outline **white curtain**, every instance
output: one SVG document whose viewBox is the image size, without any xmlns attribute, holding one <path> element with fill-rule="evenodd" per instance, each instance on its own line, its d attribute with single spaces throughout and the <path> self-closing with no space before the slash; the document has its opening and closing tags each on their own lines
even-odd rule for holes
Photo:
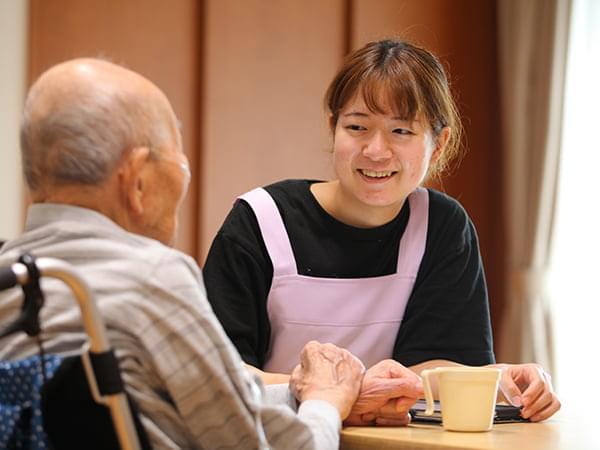
<svg viewBox="0 0 600 450">
<path fill-rule="evenodd" d="M 562 104 L 570 8 L 570 0 L 498 0 L 498 13 L 502 119 L 502 139 L 505 157 L 505 218 L 508 234 L 507 262 L 509 275 L 505 313 L 502 319 L 499 338 L 498 359 L 503 362 L 537 362 L 552 370 L 551 318 L 549 304 L 545 289 L 545 278 L 548 269 L 558 170 Z"/>
<path fill-rule="evenodd" d="M 600 340 L 598 321 L 600 314 L 600 289 L 598 285 L 598 256 L 600 252 L 600 210 L 597 205 L 600 192 L 598 180 L 598 168 L 600 164 L 600 148 L 596 137 L 598 124 L 600 97 L 600 0 L 573 0 L 566 82 L 563 130 L 561 152 L 560 175 L 551 269 L 548 282 L 551 296 L 551 303 L 554 316 L 555 356 L 554 386 L 569 403 L 584 411 L 593 398 L 600 404 L 600 392 L 581 382 L 582 373 L 600 373 L 600 359 L 592 356 L 581 357 L 595 354 L 597 344 Z"/>
</svg>

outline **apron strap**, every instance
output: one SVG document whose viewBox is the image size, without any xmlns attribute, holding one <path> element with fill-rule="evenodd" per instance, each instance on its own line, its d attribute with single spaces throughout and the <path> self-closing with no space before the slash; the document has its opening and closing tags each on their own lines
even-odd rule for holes
<svg viewBox="0 0 600 450">
<path fill-rule="evenodd" d="M 286 229 L 281 216 L 275 202 L 269 193 L 264 188 L 257 188 L 238 197 L 247 202 L 254 212 L 258 222 L 262 237 L 273 265 L 274 277 L 297 274 L 297 266 Z"/>
<path fill-rule="evenodd" d="M 418 188 L 408 196 L 410 210 L 410 214 L 408 223 L 400 242 L 397 269 L 397 273 L 416 278 L 425 250 L 428 225 L 429 201 L 429 194 L 427 190 L 423 188 Z"/>
</svg>

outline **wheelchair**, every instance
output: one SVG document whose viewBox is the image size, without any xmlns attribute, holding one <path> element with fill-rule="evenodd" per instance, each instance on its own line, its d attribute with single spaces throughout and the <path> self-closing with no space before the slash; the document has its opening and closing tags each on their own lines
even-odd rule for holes
<svg viewBox="0 0 600 450">
<path fill-rule="evenodd" d="M 72 449 L 91 448 L 134 450 L 150 448 L 146 434 L 136 412 L 136 407 L 125 391 L 117 360 L 107 338 L 105 327 L 88 285 L 72 266 L 65 262 L 54 258 L 35 258 L 25 253 L 11 267 L 0 268 L 0 291 L 18 286 L 23 289 L 23 301 L 19 318 L 0 331 L 0 337 L 23 331 L 33 338 L 40 336 L 39 313 L 45 301 L 39 283 L 40 277 L 51 277 L 61 280 L 70 288 L 79 306 L 87 339 L 78 356 L 45 355 L 41 343 L 39 355 L 16 361 L 0 361 L 0 449 Z"/>
</svg>

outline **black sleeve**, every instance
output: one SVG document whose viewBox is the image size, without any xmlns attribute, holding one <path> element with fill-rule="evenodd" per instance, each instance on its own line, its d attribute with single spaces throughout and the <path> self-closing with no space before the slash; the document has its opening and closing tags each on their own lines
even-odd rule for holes
<svg viewBox="0 0 600 450">
<path fill-rule="evenodd" d="M 393 357 L 408 367 L 431 359 L 445 359 L 469 365 L 482 365 L 494 362 L 491 327 L 486 283 L 475 228 L 463 208 L 454 200 L 440 212 L 437 208 L 439 199 L 433 196 L 430 208 L 430 227 L 426 251 L 397 337 Z"/>
<path fill-rule="evenodd" d="M 269 343 L 270 325 L 266 308 L 267 298 L 270 289 L 273 272 L 273 267 L 265 247 L 256 218 L 252 210 L 245 201 L 238 200 L 229 214 L 214 240 L 209 251 L 203 272 L 208 298 L 217 317 L 245 362 L 260 368 L 264 363 Z"/>
</svg>

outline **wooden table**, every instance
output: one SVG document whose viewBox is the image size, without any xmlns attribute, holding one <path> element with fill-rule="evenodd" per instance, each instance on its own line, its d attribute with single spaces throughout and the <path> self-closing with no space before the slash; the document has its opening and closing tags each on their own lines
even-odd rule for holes
<svg viewBox="0 0 600 450">
<path fill-rule="evenodd" d="M 412 424 L 407 427 L 349 427 L 342 430 L 340 450 L 366 450 L 407 449 L 415 450 L 430 449 L 478 449 L 485 450 L 496 449 L 519 450 L 600 450 L 600 434 L 597 430 L 598 426 L 594 418 L 576 419 L 577 416 L 561 412 L 549 420 L 541 423 L 526 423 L 496 424 L 491 431 L 474 433 L 444 431 L 440 425 L 430 425 Z"/>
</svg>

